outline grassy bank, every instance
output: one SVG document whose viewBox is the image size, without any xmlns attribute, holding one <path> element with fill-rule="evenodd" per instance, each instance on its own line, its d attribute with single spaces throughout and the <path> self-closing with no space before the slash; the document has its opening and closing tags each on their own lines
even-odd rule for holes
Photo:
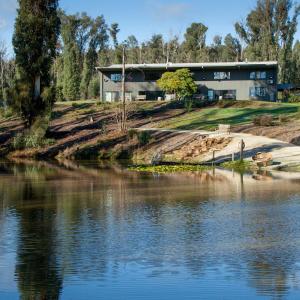
<svg viewBox="0 0 300 300">
<path fill-rule="evenodd" d="M 239 125 L 251 124 L 256 116 L 268 114 L 278 118 L 283 115 L 288 118 L 297 120 L 300 119 L 300 104 L 278 103 L 272 103 L 252 101 L 244 101 L 240 102 L 236 102 L 229 107 L 216 106 L 193 111 L 184 115 L 160 122 L 159 127 L 164 128 L 191 130 L 214 130 L 220 124 L 229 124 L 234 126 Z"/>
<path fill-rule="evenodd" d="M 61 102 L 55 105 L 46 139 L 51 140 L 51 144 L 35 148 L 14 151 L 13 144 L 14 139 L 23 128 L 23 123 L 16 117 L 0 112 L 0 154 L 5 156 L 9 152 L 16 156 L 27 157 L 37 157 L 48 158 L 59 157 L 71 159 L 85 159 L 105 157 L 123 157 L 126 153 L 131 154 L 139 147 L 141 151 L 148 150 L 152 151 L 155 146 L 157 152 L 164 141 L 170 144 L 170 138 L 175 145 L 178 140 L 177 134 L 163 134 L 157 133 L 151 140 L 150 145 L 142 145 L 141 141 L 132 139 L 127 135 L 118 131 L 116 120 L 116 104 L 101 103 L 95 99 L 90 101 Z M 294 139 L 296 145 L 300 136 L 300 104 L 287 104 L 250 101 L 222 101 L 218 104 L 204 108 L 195 108 L 189 112 L 182 106 L 171 103 L 151 101 L 147 102 L 134 102 L 135 108 L 129 116 L 128 128 L 137 128 L 142 127 L 183 129 L 188 130 L 192 129 L 215 130 L 220 123 L 230 124 L 234 126 L 242 126 L 246 124 L 251 130 L 251 127 L 259 128 L 253 125 L 253 119 L 259 115 L 269 114 L 276 118 L 283 116 L 287 119 L 286 123 L 276 127 L 282 131 L 275 138 L 289 141 Z M 263 127 L 262 132 L 252 134 L 266 135 L 275 133 L 274 127 L 267 128 Z"/>
</svg>

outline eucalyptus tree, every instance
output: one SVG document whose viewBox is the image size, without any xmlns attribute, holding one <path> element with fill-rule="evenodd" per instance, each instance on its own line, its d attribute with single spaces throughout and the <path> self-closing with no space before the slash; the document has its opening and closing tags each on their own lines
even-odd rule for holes
<svg viewBox="0 0 300 300">
<path fill-rule="evenodd" d="M 223 57 L 223 61 L 227 61 L 230 62 L 235 61 L 237 62 L 241 60 L 242 47 L 238 39 L 234 37 L 230 34 L 229 34 L 225 36 L 224 40 Z"/>
<path fill-rule="evenodd" d="M 134 35 L 130 35 L 125 41 L 124 44 L 126 45 L 127 53 L 127 63 L 132 64 L 136 64 L 140 62 L 140 49 L 139 44 L 137 39 Z"/>
<path fill-rule="evenodd" d="M 183 45 L 183 50 L 184 50 L 186 54 L 186 59 L 184 59 L 188 62 L 202 62 L 207 61 L 206 35 L 208 29 L 204 24 L 200 23 L 192 23 L 187 29 L 185 34 L 184 37 L 185 39 Z"/>
<path fill-rule="evenodd" d="M 88 49 L 85 55 L 84 62 L 84 67 L 82 77 L 81 86 L 81 90 L 84 98 L 88 98 L 89 85 L 92 79 L 96 74 L 96 68 L 98 60 L 98 53 L 104 53 L 105 49 L 107 51 L 109 38 L 108 31 L 108 27 L 106 23 L 103 15 L 98 17 L 94 20 L 92 22 L 89 34 Z"/>
<path fill-rule="evenodd" d="M 298 17 L 300 13 L 300 4 L 294 4 L 292 0 L 258 0 L 256 6 L 248 15 L 244 24 L 240 22 L 235 24 L 235 29 L 239 36 L 246 43 L 245 58 L 252 60 L 279 60 L 280 68 L 279 76 L 281 81 L 286 82 L 292 79 L 290 70 L 291 66 L 293 44 L 298 22 Z"/>
<path fill-rule="evenodd" d="M 80 62 L 81 57 L 80 50 L 77 38 L 78 34 L 78 29 L 80 25 L 80 21 L 76 15 L 67 15 L 63 14 L 61 17 L 62 26 L 61 27 L 61 32 L 63 44 L 63 54 L 62 52 L 63 60 L 63 92 L 65 99 L 70 100 L 75 100 L 80 98 L 80 83 L 81 79 Z"/>
</svg>

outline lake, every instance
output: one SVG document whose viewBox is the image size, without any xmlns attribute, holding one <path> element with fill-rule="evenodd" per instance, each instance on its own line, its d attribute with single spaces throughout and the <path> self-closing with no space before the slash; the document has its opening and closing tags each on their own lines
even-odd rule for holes
<svg viewBox="0 0 300 300">
<path fill-rule="evenodd" d="M 17 163 L 0 162 L 0 299 L 119 299 L 141 300 L 151 299 L 300 299 L 300 175 L 292 173 L 239 174 L 224 170 L 212 170 L 203 172 L 175 174 L 150 174 L 131 172 L 121 166 L 107 166 L 91 162 L 85 163 L 63 162 L 59 163 L 22 161 Z"/>
</svg>

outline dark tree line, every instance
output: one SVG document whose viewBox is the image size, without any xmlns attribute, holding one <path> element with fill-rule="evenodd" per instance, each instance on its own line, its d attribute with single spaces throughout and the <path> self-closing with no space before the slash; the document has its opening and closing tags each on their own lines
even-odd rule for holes
<svg viewBox="0 0 300 300">
<path fill-rule="evenodd" d="M 41 72 L 40 78 L 42 87 L 50 85 L 56 87 L 56 100 L 70 100 L 94 98 L 99 96 L 99 82 L 96 67 L 122 63 L 122 47 L 126 47 L 127 63 L 133 64 L 138 63 L 199 62 L 218 62 L 279 60 L 279 81 L 300 84 L 300 42 L 294 40 L 297 29 L 300 5 L 294 4 L 292 0 L 258 0 L 256 6 L 246 17 L 244 21 L 235 24 L 235 34 L 229 33 L 223 37 L 218 35 L 214 37 L 212 42 L 208 44 L 206 36 L 209 29 L 202 23 L 192 23 L 186 30 L 183 36 L 176 35 L 165 37 L 161 34 L 155 34 L 147 41 L 138 41 L 134 35 L 130 35 L 122 42 L 119 37 L 120 29 L 118 23 L 108 24 L 103 16 L 92 18 L 85 13 L 69 15 L 62 11 L 57 11 L 61 27 L 58 35 L 58 20 L 54 19 L 46 24 L 48 29 L 43 35 L 49 38 L 44 41 L 34 38 L 28 30 L 32 19 L 40 26 L 43 22 L 39 18 L 44 14 L 52 13 L 47 7 L 38 6 L 37 3 L 52 3 L 57 10 L 57 1 L 45 1 L 19 0 L 20 5 L 19 14 L 16 20 L 15 33 L 13 42 L 16 54 L 15 61 L 17 66 L 18 92 L 22 94 L 28 92 L 21 83 L 29 78 L 31 83 L 30 91 L 33 92 L 39 69 L 51 67 L 51 73 Z M 0 94 L 3 99 L 4 90 L 12 85 L 12 73 L 14 69 L 12 62 L 7 60 L 0 46 L 0 83 L 1 87 Z M 33 63 L 25 68 L 24 62 L 30 58 L 34 58 L 37 54 L 42 57 L 38 64 Z M 28 18 L 30 6 L 46 9 L 38 14 L 32 14 L 33 19 Z M 39 42 L 46 42 L 48 50 L 39 46 Z M 18 101 L 18 105 L 25 103 L 24 112 L 29 104 L 24 101 Z M 52 31 L 52 40 L 48 35 Z M 59 41 L 54 43 L 57 36 Z M 53 27 L 51 31 L 49 26 Z"/>
<path fill-rule="evenodd" d="M 184 36 L 174 35 L 166 38 L 161 34 L 155 34 L 147 41 L 139 42 L 135 36 L 131 35 L 124 41 L 119 40 L 120 27 L 117 23 L 107 24 L 103 15 L 92 20 L 87 14 L 67 15 L 61 12 L 61 19 L 62 27 L 59 54 L 54 65 L 56 82 L 61 98 L 70 100 L 82 98 L 92 98 L 99 95 L 99 84 L 95 68 L 98 65 L 120 64 L 122 60 L 122 48 L 126 46 L 127 64 L 141 63 L 194 62 L 217 62 L 279 60 L 279 78 L 280 82 L 289 82 L 300 83 L 300 41 L 293 41 L 297 29 L 300 6 L 293 4 L 292 0 L 258 0 L 255 8 L 249 13 L 244 22 L 235 23 L 235 35 L 230 33 L 223 37 L 218 35 L 214 37 L 212 43 L 208 45 L 206 36 L 209 29 L 202 23 L 192 23 L 186 30 Z"/>
</svg>

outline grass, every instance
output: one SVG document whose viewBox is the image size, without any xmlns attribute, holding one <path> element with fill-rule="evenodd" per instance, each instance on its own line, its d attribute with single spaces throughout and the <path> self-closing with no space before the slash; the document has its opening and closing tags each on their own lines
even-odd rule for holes
<svg viewBox="0 0 300 300">
<path fill-rule="evenodd" d="M 275 117 L 279 117 L 281 114 L 293 118 L 298 118 L 300 115 L 300 104 L 296 103 L 292 104 L 288 103 L 270 103 L 254 101 L 252 102 L 247 101 L 244 107 L 243 103 L 237 103 L 230 107 L 226 108 L 221 108 L 217 106 L 194 111 L 183 115 L 160 123 L 158 127 L 165 128 L 188 130 L 212 130 L 217 128 L 218 124 L 242 125 L 251 123 L 256 116 L 265 114 L 269 114 Z"/>
<path fill-rule="evenodd" d="M 129 170 L 132 171 L 142 172 L 153 173 L 170 173 L 189 172 L 204 171 L 210 169 L 211 167 L 199 165 L 160 165 L 158 166 L 138 166 L 130 167 Z"/>
</svg>

